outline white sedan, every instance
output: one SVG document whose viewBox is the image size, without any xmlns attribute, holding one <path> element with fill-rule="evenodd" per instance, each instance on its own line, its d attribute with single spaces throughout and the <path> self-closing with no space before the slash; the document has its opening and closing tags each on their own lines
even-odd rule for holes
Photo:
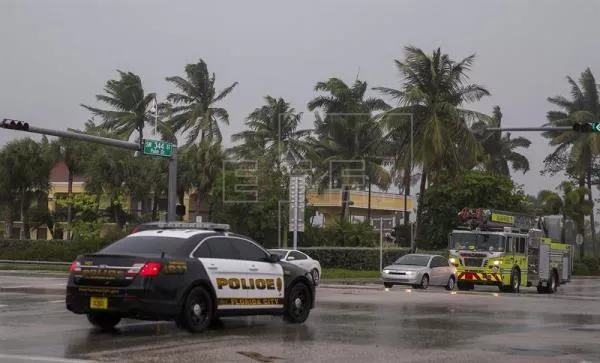
<svg viewBox="0 0 600 363">
<path fill-rule="evenodd" d="M 280 256 L 281 260 L 297 265 L 301 267 L 310 272 L 313 276 L 316 285 L 318 285 L 320 280 L 321 272 L 321 267 L 320 263 L 304 253 L 296 250 L 282 249 L 269 249 L 270 253 Z"/>
</svg>

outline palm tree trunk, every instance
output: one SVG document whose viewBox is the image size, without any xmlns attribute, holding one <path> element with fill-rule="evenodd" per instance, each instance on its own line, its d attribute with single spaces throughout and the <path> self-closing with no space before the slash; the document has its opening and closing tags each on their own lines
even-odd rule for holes
<svg viewBox="0 0 600 363">
<path fill-rule="evenodd" d="M 25 239 L 25 219 L 24 215 L 25 209 L 25 192 L 24 190 L 21 194 L 20 203 L 20 219 L 21 223 L 20 234 L 20 238 L 21 240 Z"/>
<path fill-rule="evenodd" d="M 72 194 L 73 180 L 73 172 L 71 168 L 69 168 L 68 171 L 68 195 L 69 201 L 67 209 L 67 235 L 69 240 L 71 235 L 72 217 L 72 207 L 73 205 L 72 200 L 73 192 Z"/>
<path fill-rule="evenodd" d="M 13 204 L 9 202 L 7 202 L 4 206 L 4 215 L 5 239 L 11 239 L 12 235 L 13 217 Z"/>
<path fill-rule="evenodd" d="M 201 191 L 198 188 L 196 191 L 196 205 L 195 207 L 196 211 L 195 215 L 198 216 L 200 216 L 201 205 L 202 201 Z M 193 222 L 195 222 L 194 220 Z"/>
<path fill-rule="evenodd" d="M 415 230 L 414 243 L 411 248 L 411 252 L 415 252 L 417 247 L 417 241 L 421 242 L 420 241 L 420 227 L 422 223 L 422 212 L 421 203 L 423 199 L 427 183 L 427 174 L 426 170 L 422 171 L 420 186 L 420 190 L 418 199 L 417 216 L 417 220 Z"/>
<path fill-rule="evenodd" d="M 588 199 L 592 205 L 592 211 L 590 215 L 591 233 L 591 240 L 593 252 L 594 256 L 596 256 L 596 243 L 595 230 L 595 226 L 594 207 L 593 209 L 594 204 L 592 192 L 591 169 L 592 168 L 589 168 L 587 174 Z"/>
</svg>

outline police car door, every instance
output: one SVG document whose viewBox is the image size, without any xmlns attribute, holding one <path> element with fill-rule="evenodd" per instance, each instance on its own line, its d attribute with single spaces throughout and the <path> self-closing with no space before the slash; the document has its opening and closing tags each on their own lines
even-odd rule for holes
<svg viewBox="0 0 600 363">
<path fill-rule="evenodd" d="M 284 297 L 283 268 L 279 263 L 267 262 L 268 253 L 263 248 L 251 241 L 242 238 L 234 237 L 229 237 L 238 251 L 241 259 L 248 261 L 249 267 L 247 273 L 250 288 L 246 290 L 248 294 L 248 304 L 247 308 L 260 309 L 264 309 L 283 308 Z"/>
<path fill-rule="evenodd" d="M 244 308 L 244 303 L 247 297 L 247 290 L 242 286 L 245 282 L 249 265 L 246 261 L 241 261 L 237 251 L 230 240 L 222 236 L 215 236 L 213 237 L 207 237 L 194 252 L 194 257 L 199 259 L 202 263 L 217 296 L 217 309 L 239 309 Z"/>
</svg>

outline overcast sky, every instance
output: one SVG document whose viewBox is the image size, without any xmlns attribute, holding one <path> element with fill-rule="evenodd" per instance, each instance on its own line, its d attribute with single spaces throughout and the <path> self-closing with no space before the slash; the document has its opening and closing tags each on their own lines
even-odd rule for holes
<svg viewBox="0 0 600 363">
<path fill-rule="evenodd" d="M 352 83 L 360 67 L 359 77 L 371 86 L 400 87 L 393 58 L 402 59 L 404 45 L 415 45 L 430 53 L 437 46 L 457 60 L 475 53 L 477 57 L 470 81 L 486 86 L 493 96 L 469 107 L 489 114 L 496 103 L 502 107 L 504 126 L 539 126 L 546 122 L 545 115 L 551 106 L 545 98 L 558 94 L 568 96 L 567 74 L 577 78 L 589 66 L 600 81 L 600 52 L 596 30 L 600 1 L 418 1 L 262 1 L 164 1 L 0 0 L 0 119 L 5 117 L 29 120 L 34 124 L 51 128 L 82 128 L 89 115 L 79 104 L 95 104 L 95 95 L 101 93 L 106 80 L 117 77 L 116 68 L 140 74 L 146 92 L 157 92 L 162 99 L 173 89 L 164 80 L 165 76 L 181 75 L 185 65 L 202 58 L 216 75 L 218 88 L 222 89 L 235 81 L 240 83 L 223 104 L 230 113 L 231 125 L 223 130 L 228 143 L 231 134 L 242 129 L 245 116 L 261 104 L 265 95 L 286 98 L 298 111 L 306 111 L 306 103 L 314 97 L 313 87 L 316 82 L 335 76 Z M 533 194 L 541 188 L 553 189 L 560 183 L 559 179 L 539 175 L 543 159 L 551 150 L 538 133 L 524 133 L 534 144 L 523 153 L 530 158 L 531 172 L 514 174 L 515 181 L 525 185 L 526 191 Z M 0 144 L 25 135 L 17 132 L 0 130 Z M 311 114 L 306 112 L 306 127 L 312 123 Z"/>
</svg>

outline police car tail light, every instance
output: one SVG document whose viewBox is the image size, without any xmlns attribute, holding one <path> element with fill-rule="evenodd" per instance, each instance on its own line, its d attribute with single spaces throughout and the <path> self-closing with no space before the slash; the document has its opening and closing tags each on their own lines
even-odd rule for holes
<svg viewBox="0 0 600 363">
<path fill-rule="evenodd" d="M 139 272 L 139 276 L 156 276 L 160 273 L 161 265 L 160 263 L 154 262 L 149 262 L 144 265 Z"/>
<path fill-rule="evenodd" d="M 71 264 L 70 271 L 71 272 L 77 272 L 81 271 L 81 266 L 80 262 L 76 261 L 75 261 Z"/>
</svg>

